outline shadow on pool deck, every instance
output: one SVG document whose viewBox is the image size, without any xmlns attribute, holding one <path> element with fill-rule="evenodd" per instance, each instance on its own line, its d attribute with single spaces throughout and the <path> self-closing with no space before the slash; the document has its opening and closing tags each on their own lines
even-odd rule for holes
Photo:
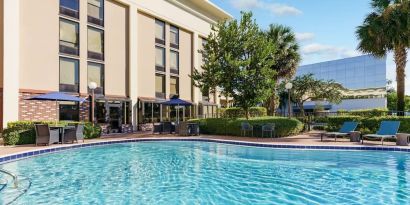
<svg viewBox="0 0 410 205">
<path fill-rule="evenodd" d="M 323 142 L 320 141 L 320 132 L 315 132 L 303 133 L 298 135 L 281 138 L 261 138 L 249 137 L 227 136 L 204 135 L 189 137 L 184 137 L 172 134 L 165 135 L 161 134 L 154 134 L 147 132 L 139 132 L 141 133 L 123 134 L 115 134 L 104 136 L 98 139 L 93 139 L 85 140 L 85 143 L 89 143 L 105 141 L 128 139 L 143 138 L 159 138 L 163 139 L 170 138 L 192 138 L 211 139 L 230 140 L 248 142 L 255 142 L 273 144 L 303 145 L 317 145 L 352 146 L 362 146 L 362 144 L 357 142 L 351 142 L 346 138 L 338 138 L 335 143 L 334 138 L 324 138 Z M 16 153 L 53 147 L 68 146 L 72 144 L 56 144 L 49 146 L 35 146 L 33 143 L 28 145 L 6 146 L 0 146 L 0 156 L 2 156 Z M 381 141 L 365 141 L 363 145 L 368 146 L 381 146 Z M 385 142 L 383 146 L 396 146 L 395 142 Z"/>
</svg>

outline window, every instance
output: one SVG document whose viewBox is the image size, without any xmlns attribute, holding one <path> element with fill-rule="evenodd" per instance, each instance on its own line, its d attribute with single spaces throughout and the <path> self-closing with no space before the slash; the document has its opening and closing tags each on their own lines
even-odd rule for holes
<svg viewBox="0 0 410 205">
<path fill-rule="evenodd" d="M 176 74 L 180 73 L 178 72 L 179 68 L 179 53 L 175 51 L 172 51 L 171 49 L 170 54 L 170 65 L 171 73 Z"/>
<path fill-rule="evenodd" d="M 170 97 L 171 97 L 175 95 L 179 95 L 179 78 L 177 77 L 171 77 L 170 80 Z"/>
<path fill-rule="evenodd" d="M 105 25 L 104 24 L 104 7 L 103 0 L 88 0 L 88 22 L 91 23 L 101 26 Z"/>
<path fill-rule="evenodd" d="M 88 30 L 88 58 L 99 60 L 104 60 L 104 33 L 102 30 L 96 29 L 89 27 Z"/>
<path fill-rule="evenodd" d="M 179 48 L 179 29 L 177 27 L 173 26 L 171 26 L 170 29 L 170 46 L 177 49 Z"/>
<path fill-rule="evenodd" d="M 159 98 L 165 98 L 165 75 L 156 75 L 155 82 L 155 87 L 156 97 Z"/>
<path fill-rule="evenodd" d="M 159 71 L 165 72 L 165 48 L 157 46 L 156 47 L 156 58 L 155 56 L 156 60 L 155 62 L 156 68 L 156 70 Z"/>
<path fill-rule="evenodd" d="M 93 82 L 97 83 L 97 87 L 94 92 L 97 94 L 104 94 L 104 68 L 102 64 L 92 63 L 88 63 L 88 83 Z"/>
<path fill-rule="evenodd" d="M 156 43 L 163 44 L 164 46 L 165 42 L 165 23 L 163 21 L 157 20 L 154 22 L 156 23 L 155 34 Z"/>
<path fill-rule="evenodd" d="M 60 58 L 60 85 L 59 87 L 60 91 L 65 92 L 78 92 L 79 90 L 78 81 L 79 83 L 79 61 L 74 59 L 64 58 Z"/>
<path fill-rule="evenodd" d="M 72 55 L 79 55 L 79 27 L 78 23 L 62 19 L 60 19 L 60 33 L 59 31 L 60 44 L 59 48 L 61 53 Z"/>
<path fill-rule="evenodd" d="M 66 121 L 79 121 L 79 106 L 78 102 L 60 102 L 59 105 L 59 120 L 61 121 L 65 120 Z"/>
<path fill-rule="evenodd" d="M 60 14 L 76 18 L 78 19 L 79 17 L 79 0 L 60 0 Z"/>
</svg>

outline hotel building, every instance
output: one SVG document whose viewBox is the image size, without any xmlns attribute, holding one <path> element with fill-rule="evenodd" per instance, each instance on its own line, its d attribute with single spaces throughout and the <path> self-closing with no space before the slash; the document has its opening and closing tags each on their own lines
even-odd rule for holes
<svg viewBox="0 0 410 205">
<path fill-rule="evenodd" d="M 309 65 L 305 65 L 298 68 L 296 76 L 312 73 L 315 78 L 325 80 L 333 80 L 336 82 L 341 84 L 345 89 L 342 91 L 344 95 L 342 102 L 339 104 L 332 104 L 328 102 L 309 101 L 304 104 L 304 109 L 309 112 L 314 110 L 316 105 L 321 105 L 327 110 L 333 111 L 342 110 L 348 110 L 346 111 L 362 109 L 385 108 L 387 107 L 387 92 L 386 85 L 387 81 L 386 74 L 386 58 L 377 58 L 371 55 L 365 55 L 348 58 L 324 62 Z"/>
<path fill-rule="evenodd" d="M 95 91 L 95 120 L 112 132 L 127 132 L 138 127 L 143 130 L 153 122 L 173 120 L 179 114 L 181 119 L 215 114 L 219 98 L 217 94 L 202 94 L 198 88 L 194 87 L 190 75 L 195 68 L 200 70 L 202 59 L 200 50 L 211 30 L 211 25 L 221 20 L 232 18 L 230 15 L 207 0 L 1 0 L 0 7 L 1 14 L 0 39 L 0 127 L 6 127 L 8 122 L 20 120 L 64 120 L 87 121 L 91 118 L 90 101 L 82 103 L 61 102 L 57 108 L 54 102 L 25 100 L 31 96 L 56 91 L 68 93 L 72 95 L 89 98 L 91 91 L 87 86 L 91 81 L 97 84 Z M 161 103 L 176 95 L 184 100 L 192 102 L 194 106 L 181 108 L 178 114 L 173 107 L 162 106 Z"/>
</svg>

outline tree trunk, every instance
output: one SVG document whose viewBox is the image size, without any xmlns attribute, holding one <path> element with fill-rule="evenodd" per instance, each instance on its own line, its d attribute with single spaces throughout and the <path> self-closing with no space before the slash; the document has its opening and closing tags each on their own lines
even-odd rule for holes
<svg viewBox="0 0 410 205">
<path fill-rule="evenodd" d="M 396 72 L 397 92 L 397 107 L 398 115 L 402 116 L 404 115 L 405 103 L 405 71 L 407 60 L 407 52 L 405 47 L 403 46 L 396 46 L 394 50 L 394 59 L 396 66 Z"/>
<path fill-rule="evenodd" d="M 302 103 L 298 103 L 300 111 L 301 117 L 304 117 L 305 115 L 304 106 L 303 105 L 303 101 Z"/>
<path fill-rule="evenodd" d="M 244 110 L 245 112 L 246 119 L 249 120 L 249 108 L 245 108 Z"/>
</svg>

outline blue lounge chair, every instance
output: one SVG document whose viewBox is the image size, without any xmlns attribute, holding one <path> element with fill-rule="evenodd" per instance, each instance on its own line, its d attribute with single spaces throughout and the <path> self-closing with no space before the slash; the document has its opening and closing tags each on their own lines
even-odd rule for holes
<svg viewBox="0 0 410 205">
<path fill-rule="evenodd" d="M 350 134 L 350 132 L 354 132 L 358 125 L 358 123 L 356 122 L 352 122 L 352 121 L 350 122 L 344 122 L 342 126 L 339 130 L 338 132 L 331 132 L 323 133 L 321 136 L 321 141 L 323 141 L 323 136 L 334 136 L 336 142 L 337 137 L 340 136 L 346 136 Z"/>
<path fill-rule="evenodd" d="M 385 138 L 395 138 L 400 126 L 400 121 L 382 121 L 379 129 L 376 134 L 370 134 L 362 136 L 362 144 L 365 137 L 368 138 L 381 138 L 382 145 Z"/>
</svg>

